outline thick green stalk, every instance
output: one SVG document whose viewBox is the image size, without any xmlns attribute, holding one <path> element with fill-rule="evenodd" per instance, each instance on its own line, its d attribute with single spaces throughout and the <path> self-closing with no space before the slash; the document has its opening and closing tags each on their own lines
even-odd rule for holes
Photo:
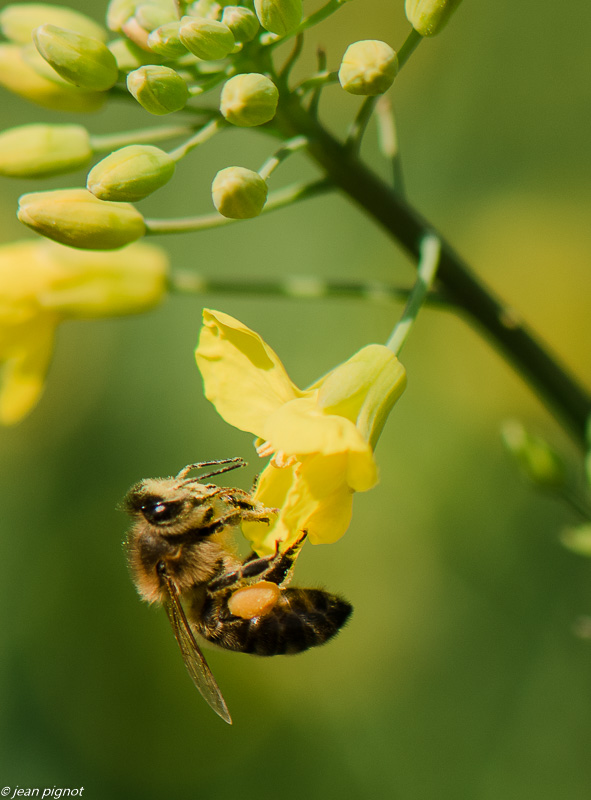
<svg viewBox="0 0 591 800">
<path fill-rule="evenodd" d="M 403 198 L 359 160 L 347 147 L 336 139 L 311 116 L 292 94 L 283 97 L 275 121 L 286 136 L 304 135 L 308 140 L 308 152 L 325 171 L 330 180 L 361 207 L 377 222 L 418 262 L 420 254 L 420 243 L 426 234 L 434 232 L 442 244 L 437 276 L 439 282 L 452 302 L 480 327 L 555 413 L 580 445 L 585 446 L 585 430 L 587 419 L 591 413 L 591 396 L 523 323 L 516 312 L 504 304 L 476 275 L 445 239 Z"/>
</svg>

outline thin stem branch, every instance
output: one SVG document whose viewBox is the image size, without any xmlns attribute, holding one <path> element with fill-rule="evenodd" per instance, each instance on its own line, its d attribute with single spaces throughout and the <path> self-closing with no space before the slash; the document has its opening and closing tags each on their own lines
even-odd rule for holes
<svg viewBox="0 0 591 800">
<path fill-rule="evenodd" d="M 131 144 L 148 143 L 155 141 L 162 141 L 168 139 L 191 134 L 195 130 L 195 125 L 165 125 L 156 127 L 105 135 L 90 135 L 90 146 L 94 152 L 102 152 L 111 151 Z"/>
<path fill-rule="evenodd" d="M 184 157 L 192 150 L 210 139 L 227 125 L 225 120 L 220 117 L 213 120 L 206 125 L 193 136 L 186 141 L 181 145 L 168 153 L 176 163 Z"/>
<path fill-rule="evenodd" d="M 301 136 L 297 136 L 286 142 L 269 158 L 265 162 L 258 171 L 260 176 L 266 181 L 275 169 L 292 154 L 306 147 L 307 141 L 305 137 Z"/>
<path fill-rule="evenodd" d="M 324 170 L 328 178 L 389 233 L 417 262 L 420 256 L 420 244 L 426 233 L 435 233 L 441 242 L 441 255 L 437 278 L 451 300 L 490 338 L 523 378 L 527 380 L 547 405 L 551 407 L 580 445 L 586 447 L 585 432 L 587 419 L 591 413 L 591 397 L 589 393 L 527 327 L 515 311 L 502 302 L 472 271 L 468 265 L 426 219 L 400 195 L 393 190 L 306 112 L 295 96 L 284 97 L 275 120 L 287 136 L 304 135 L 309 139 L 308 152 Z"/>
<path fill-rule="evenodd" d="M 434 283 L 441 252 L 441 247 L 438 237 L 428 233 L 421 242 L 419 262 L 417 268 L 417 278 L 401 317 L 386 345 L 398 357 L 412 326 Z"/>
<path fill-rule="evenodd" d="M 345 144 L 353 152 L 359 152 L 362 140 L 374 110 L 377 100 L 377 96 L 370 96 L 365 98 L 360 107 L 358 112 L 349 129 Z"/>
<path fill-rule="evenodd" d="M 244 277 L 217 277 L 188 270 L 174 270 L 169 279 L 169 290 L 176 293 L 200 295 L 205 294 L 228 294 L 283 297 L 287 299 L 308 300 L 317 300 L 331 298 L 354 299 L 380 303 L 405 302 L 410 297 L 409 289 L 380 282 L 326 280 L 313 275 L 287 276 L 283 279 Z M 444 309 L 449 308 L 444 299 L 433 292 L 426 297 L 426 304 Z"/>
<path fill-rule="evenodd" d="M 407 62 L 419 45 L 423 38 L 416 30 L 412 29 L 407 38 L 397 53 L 398 63 L 398 70 L 400 71 Z"/>
<path fill-rule="evenodd" d="M 164 235 L 215 228 L 243 221 L 224 217 L 217 213 L 215 214 L 167 220 L 159 219 L 145 219 L 146 235 Z M 296 202 L 323 194 L 334 189 L 330 181 L 325 179 L 311 182 L 292 184 L 270 194 L 262 214 L 266 214 L 292 204 Z"/>
<path fill-rule="evenodd" d="M 378 140 L 381 151 L 385 158 L 389 160 L 391 164 L 393 185 L 394 189 L 399 193 L 403 195 L 405 194 L 403 170 L 392 102 L 387 95 L 382 95 L 376 105 L 376 118 L 378 130 Z"/>
</svg>

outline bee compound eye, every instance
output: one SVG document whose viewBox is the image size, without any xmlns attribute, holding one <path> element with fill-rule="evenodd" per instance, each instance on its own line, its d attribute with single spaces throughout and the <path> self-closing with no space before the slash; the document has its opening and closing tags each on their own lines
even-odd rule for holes
<svg viewBox="0 0 591 800">
<path fill-rule="evenodd" d="M 183 504 L 178 501 L 165 501 L 160 498 L 155 498 L 145 503 L 141 507 L 141 511 L 148 522 L 158 525 L 167 523 L 177 519 Z"/>
</svg>

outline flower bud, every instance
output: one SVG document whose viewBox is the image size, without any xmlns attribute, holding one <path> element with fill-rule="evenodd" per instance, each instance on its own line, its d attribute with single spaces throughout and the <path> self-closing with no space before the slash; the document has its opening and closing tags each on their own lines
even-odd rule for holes
<svg viewBox="0 0 591 800">
<path fill-rule="evenodd" d="M 338 74 L 339 81 L 343 89 L 352 94 L 372 96 L 384 93 L 391 86 L 398 71 L 398 61 L 395 51 L 387 44 L 378 40 L 363 40 L 351 44 L 347 49 L 343 57 Z"/>
<path fill-rule="evenodd" d="M 107 27 L 111 30 L 118 33 L 122 31 L 123 26 L 128 19 L 134 15 L 135 9 L 137 4 L 136 0 L 110 0 L 107 10 L 106 17 Z"/>
<path fill-rule="evenodd" d="M 402 394 L 406 386 L 406 372 L 404 367 L 386 346 L 374 344 L 366 346 L 319 381 L 318 406 L 324 413 L 342 416 L 354 422 L 364 439 L 374 447 L 392 407 Z"/>
<path fill-rule="evenodd" d="M 231 30 L 224 24 L 216 20 L 190 17 L 182 17 L 179 34 L 181 41 L 190 52 L 204 60 L 216 60 L 224 58 L 231 52 L 235 45 L 235 40 Z"/>
<path fill-rule="evenodd" d="M 173 22 L 178 22 L 173 4 L 166 6 L 161 4 L 149 3 L 144 3 L 136 7 L 134 15 L 139 25 L 145 30 L 150 32 L 163 25 Z"/>
<path fill-rule="evenodd" d="M 19 200 L 18 220 L 50 239 L 75 248 L 105 250 L 117 249 L 143 236 L 145 232 L 145 224 L 142 216 L 132 205 L 125 203 L 101 201 L 85 189 L 65 189 L 25 194 Z"/>
<path fill-rule="evenodd" d="M 197 0 L 191 4 L 187 10 L 188 15 L 192 17 L 200 17 L 210 19 L 219 19 L 221 11 L 221 6 L 214 0 Z"/>
<path fill-rule="evenodd" d="M 220 100 L 220 110 L 225 119 L 232 124 L 241 127 L 250 127 L 264 124 L 272 119 L 275 115 L 279 97 L 278 90 L 272 81 L 264 75 L 257 73 L 238 74 L 227 81 L 222 90 Z"/>
<path fill-rule="evenodd" d="M 144 198 L 168 182 L 175 171 L 175 162 L 165 151 L 150 145 L 130 145 L 115 151 L 96 164 L 88 174 L 87 187 L 95 196 L 102 200 L 127 201 L 136 201 Z"/>
<path fill-rule="evenodd" d="M 560 538 L 561 543 L 568 549 L 582 556 L 591 557 L 591 523 L 585 523 L 575 527 L 566 528 L 562 532 Z"/>
<path fill-rule="evenodd" d="M 405 5 L 405 11 L 407 18 L 417 32 L 422 36 L 432 36 L 438 33 L 444 26 L 453 12 L 462 0 L 406 0 Z"/>
<path fill-rule="evenodd" d="M 92 318 L 141 312 L 152 307 L 161 301 L 166 291 L 166 280 L 169 264 L 166 252 L 158 246 L 137 242 L 113 252 L 82 251 L 64 247 L 54 242 L 41 241 L 39 245 L 47 262 L 53 264 L 58 276 L 50 284 L 38 293 L 38 302 L 42 309 L 56 313 L 62 318 Z"/>
<path fill-rule="evenodd" d="M 106 97 L 105 93 L 84 91 L 64 81 L 54 72 L 56 80 L 49 79 L 31 65 L 29 57 L 25 58 L 25 48 L 11 44 L 0 44 L 0 86 L 29 101 L 48 109 L 80 113 L 94 111 L 101 107 Z M 32 48 L 38 60 L 51 69 L 36 51 Z"/>
<path fill-rule="evenodd" d="M 114 85 L 118 78 L 118 68 L 115 58 L 108 48 L 100 40 L 82 35 L 47 23 L 36 29 L 33 34 L 33 39 L 40 54 L 64 79 L 81 88 L 99 91 L 106 91 Z"/>
<path fill-rule="evenodd" d="M 254 0 L 256 14 L 262 27 L 266 30 L 281 36 L 288 34 L 298 26 L 302 18 L 302 0 Z"/>
<path fill-rule="evenodd" d="M 147 41 L 150 50 L 171 59 L 175 59 L 187 54 L 187 49 L 180 39 L 179 21 L 168 23 L 154 29 L 150 34 Z"/>
<path fill-rule="evenodd" d="M 158 58 L 154 52 L 149 52 L 143 49 L 126 37 L 122 37 L 111 41 L 108 45 L 109 49 L 113 54 L 117 62 L 118 68 L 120 72 L 127 73 L 146 65 L 153 65 Z"/>
<path fill-rule="evenodd" d="M 149 65 L 140 68 L 128 74 L 127 81 L 127 88 L 144 109 L 155 115 L 163 115 L 183 109 L 189 97 L 189 90 L 183 78 L 171 68 L 163 66 Z"/>
<path fill-rule="evenodd" d="M 38 27 L 44 24 L 56 25 L 105 42 L 108 35 L 103 27 L 85 15 L 64 6 L 56 6 L 44 3 L 15 3 L 6 6 L 0 13 L 0 27 L 5 37 L 11 41 L 26 44 L 30 43 L 33 31 Z"/>
<path fill-rule="evenodd" d="M 267 198 L 268 188 L 265 181 L 257 172 L 241 167 L 229 167 L 219 171 L 212 182 L 212 195 L 214 204 L 219 213 L 228 218 L 235 219 L 243 219 L 255 217 L 261 213 Z"/>
<path fill-rule="evenodd" d="M 565 468 L 561 458 L 544 439 L 530 434 L 519 421 L 509 420 L 502 427 L 501 434 L 504 445 L 517 462 L 523 473 L 534 483 L 545 488 L 559 488 L 565 484 Z"/>
<path fill-rule="evenodd" d="M 0 133 L 0 174 L 11 177 L 39 178 L 74 170 L 88 161 L 92 154 L 89 134 L 84 127 L 77 125 L 30 124 L 12 128 Z"/>
<path fill-rule="evenodd" d="M 259 30 L 259 23 L 257 17 L 250 9 L 239 6 L 226 6 L 223 11 L 222 16 L 222 22 L 230 28 L 237 42 L 245 43 L 251 41 L 257 34 Z"/>
</svg>

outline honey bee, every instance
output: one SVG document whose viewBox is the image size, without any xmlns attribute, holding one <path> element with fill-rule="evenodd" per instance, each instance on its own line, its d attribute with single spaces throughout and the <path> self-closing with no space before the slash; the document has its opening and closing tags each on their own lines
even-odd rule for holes
<svg viewBox="0 0 591 800">
<path fill-rule="evenodd" d="M 320 589 L 288 588 L 296 558 L 306 536 L 305 531 L 295 544 L 280 553 L 279 542 L 273 555 L 260 558 L 252 552 L 243 562 L 228 549 L 227 534 L 245 521 L 271 522 L 279 512 L 257 501 L 246 491 L 201 482 L 211 477 L 247 465 L 240 457 L 187 465 L 173 478 L 143 480 L 131 488 L 124 501 L 125 508 L 134 520 L 126 541 L 127 554 L 133 580 L 141 597 L 149 603 L 161 603 L 165 608 L 186 667 L 197 689 L 215 712 L 228 723 L 232 721 L 222 694 L 197 643 L 199 638 L 225 649 L 265 656 L 298 653 L 324 643 L 334 636 L 349 618 L 353 608 L 346 600 Z M 197 478 L 187 477 L 191 471 L 214 467 Z"/>
</svg>

